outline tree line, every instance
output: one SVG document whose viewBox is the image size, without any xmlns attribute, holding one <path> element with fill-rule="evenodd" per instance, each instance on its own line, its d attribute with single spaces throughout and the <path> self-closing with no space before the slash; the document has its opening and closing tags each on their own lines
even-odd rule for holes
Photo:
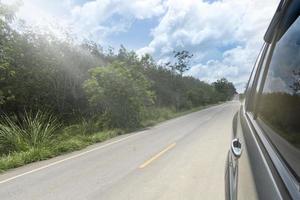
<svg viewBox="0 0 300 200">
<path fill-rule="evenodd" d="M 149 53 L 140 57 L 133 51 L 129 51 L 122 45 L 117 52 L 110 50 L 105 52 L 100 45 L 92 41 L 84 41 L 79 43 L 70 37 L 62 40 L 50 34 L 44 33 L 37 33 L 28 27 L 19 31 L 12 28 L 10 24 L 15 20 L 13 10 L 0 3 L 0 115 L 13 116 L 17 119 L 27 112 L 35 113 L 40 111 L 50 112 L 66 125 L 76 123 L 83 119 L 94 119 L 99 125 L 99 129 L 112 128 L 132 128 L 139 127 L 143 119 L 147 118 L 148 113 L 154 108 L 169 108 L 178 111 L 229 100 L 236 92 L 233 84 L 224 78 L 210 84 L 193 77 L 182 75 L 190 67 L 189 63 L 193 55 L 186 51 L 174 51 L 174 62 L 162 64 L 157 64 Z"/>
</svg>

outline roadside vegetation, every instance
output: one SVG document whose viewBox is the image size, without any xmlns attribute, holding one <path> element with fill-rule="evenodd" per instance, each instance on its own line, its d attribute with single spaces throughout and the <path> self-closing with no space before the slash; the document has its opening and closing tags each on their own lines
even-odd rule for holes
<svg viewBox="0 0 300 200">
<path fill-rule="evenodd" d="M 228 100 L 234 95 L 235 89 L 232 83 L 223 78 L 211 84 L 204 82 L 192 77 L 183 75 L 189 68 L 189 62 L 193 55 L 184 50 L 175 51 L 173 61 L 158 65 L 149 54 L 140 57 L 133 51 L 129 51 L 122 45 L 118 51 L 110 49 L 104 51 L 100 45 L 92 41 L 79 42 L 66 35 L 64 39 L 60 39 L 47 32 L 37 33 L 23 23 L 15 28 L 17 23 L 14 17 L 14 9 L 0 4 L 0 171 L 19 166 L 32 162 L 49 158 L 68 152 L 81 149 L 91 144 L 103 141 L 116 136 L 172 118 L 188 111 L 196 110 L 212 104 Z"/>
</svg>

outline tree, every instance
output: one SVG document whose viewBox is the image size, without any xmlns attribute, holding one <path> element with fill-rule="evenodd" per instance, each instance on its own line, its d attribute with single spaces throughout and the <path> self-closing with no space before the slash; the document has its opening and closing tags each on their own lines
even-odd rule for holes
<svg viewBox="0 0 300 200">
<path fill-rule="evenodd" d="M 219 101 L 231 100 L 229 99 L 232 98 L 233 95 L 237 93 L 235 88 L 233 84 L 234 83 L 229 82 L 226 78 L 222 78 L 213 83 L 213 85 L 215 89 L 218 93 L 218 95 L 217 97 Z"/>
<path fill-rule="evenodd" d="M 151 68 L 155 67 L 156 65 L 154 60 L 151 56 L 150 54 L 146 54 L 142 56 L 140 60 L 140 62 L 142 66 L 144 69 Z"/>
<path fill-rule="evenodd" d="M 190 54 L 188 51 L 184 50 L 182 51 L 177 51 L 179 52 L 175 51 L 173 52 L 174 54 L 174 58 L 177 59 L 177 60 L 174 65 L 174 69 L 179 72 L 182 77 L 183 72 L 184 72 L 190 69 L 189 63 L 191 58 L 193 57 L 193 54 Z"/>
<path fill-rule="evenodd" d="M 142 119 L 142 115 L 146 107 L 152 105 L 155 97 L 153 92 L 150 89 L 150 83 L 143 74 L 135 70 L 132 70 L 123 63 L 121 62 L 115 62 L 105 67 L 97 67 L 90 70 L 90 78 L 84 82 L 84 87 L 90 104 L 101 113 L 106 127 L 112 128 L 131 128 L 138 127 Z"/>
<path fill-rule="evenodd" d="M 2 105 L 6 102 L 11 100 L 15 97 L 11 88 L 8 83 L 10 79 L 14 79 L 15 75 L 15 70 L 12 65 L 12 59 L 13 61 L 12 53 L 14 52 L 14 48 L 15 39 L 16 35 L 9 25 L 9 23 L 13 21 L 15 14 L 16 6 L 7 6 L 3 4 L 0 3 L 0 105 Z"/>
</svg>

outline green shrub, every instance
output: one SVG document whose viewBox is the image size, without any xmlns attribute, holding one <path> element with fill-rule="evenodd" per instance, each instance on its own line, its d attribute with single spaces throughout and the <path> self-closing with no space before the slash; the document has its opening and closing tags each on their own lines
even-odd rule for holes
<svg viewBox="0 0 300 200">
<path fill-rule="evenodd" d="M 139 127 L 142 119 L 142 115 L 147 106 L 152 105 L 154 102 L 155 97 L 154 92 L 150 89 L 151 83 L 140 71 L 136 70 L 136 66 L 134 64 L 127 66 L 127 64 L 122 62 L 115 62 L 105 67 L 97 67 L 89 70 L 90 78 L 84 82 L 84 89 L 87 95 L 89 101 L 94 110 L 101 110 L 103 122 L 106 128 L 121 128 L 130 129 Z"/>
</svg>

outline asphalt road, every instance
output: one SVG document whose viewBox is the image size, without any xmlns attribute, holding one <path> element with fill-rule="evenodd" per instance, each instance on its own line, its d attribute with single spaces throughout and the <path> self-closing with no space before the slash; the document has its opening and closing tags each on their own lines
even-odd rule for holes
<svg viewBox="0 0 300 200">
<path fill-rule="evenodd" d="M 83 150 L 45 161 L 34 163 L 8 172 L 0 175 L 0 200 L 83 200 L 87 199 L 122 200 L 156 200 L 160 199 L 171 200 L 181 199 L 186 200 L 212 199 L 213 200 L 224 199 L 224 174 L 226 154 L 229 148 L 232 126 L 232 117 L 239 107 L 239 101 L 232 101 L 164 122 L 152 128 L 118 137 L 100 144 L 93 145 Z"/>
</svg>

